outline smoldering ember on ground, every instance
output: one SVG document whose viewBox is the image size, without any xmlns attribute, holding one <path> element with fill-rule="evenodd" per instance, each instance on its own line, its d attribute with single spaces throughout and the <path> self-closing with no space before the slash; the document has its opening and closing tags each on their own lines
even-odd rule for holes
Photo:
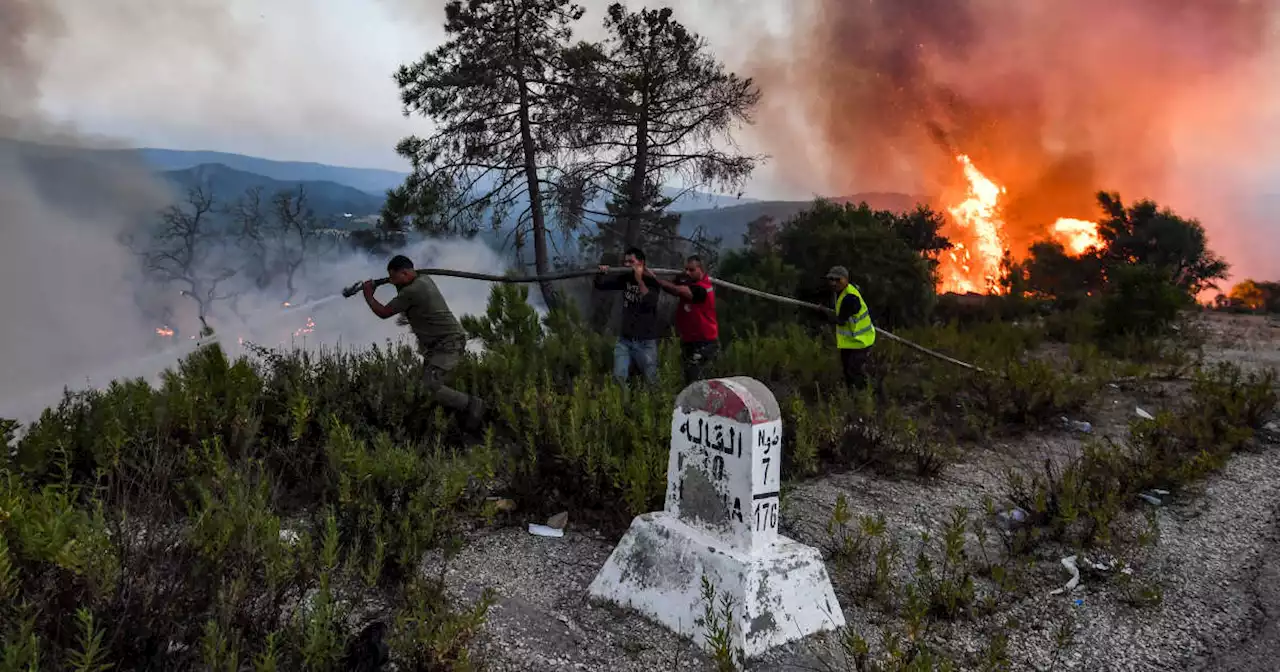
<svg viewBox="0 0 1280 672">
<path fill-rule="evenodd" d="M 827 670 L 1270 670 L 1280 646 L 1277 542 L 1280 538 L 1280 291 L 1271 133 L 1279 86 L 1270 75 L 1278 1 L 1081 3 L 1013 7 L 975 0 L 735 5 L 504 0 L 305 9 L 131 0 L 115 7 L 0 0 L 0 392 L 0 669 Z M 358 283 L 383 277 L 397 253 L 428 270 L 469 340 L 448 385 L 487 402 L 478 427 L 443 409 L 407 324 L 371 315 Z M 711 273 L 717 348 L 685 347 L 696 299 L 656 285 L 657 379 L 647 383 L 638 361 L 622 385 L 614 368 L 643 300 L 596 286 L 597 263 L 618 267 L 634 245 L 663 279 L 679 280 L 691 254 Z M 379 155 L 390 170 L 278 159 Z M 834 287 L 870 317 L 838 317 Z M 874 333 L 865 372 L 845 367 Z"/>
</svg>

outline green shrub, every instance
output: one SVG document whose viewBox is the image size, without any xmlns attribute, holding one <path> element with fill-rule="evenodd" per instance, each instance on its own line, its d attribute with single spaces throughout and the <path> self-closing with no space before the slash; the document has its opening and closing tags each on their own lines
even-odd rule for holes
<svg viewBox="0 0 1280 672">
<path fill-rule="evenodd" d="M 395 613 L 390 640 L 391 649 L 407 669 L 424 671 L 445 670 L 465 672 L 481 668 L 471 660 L 470 645 L 486 621 L 489 610 L 494 602 L 494 596 L 487 590 L 475 605 L 461 611 L 455 611 L 458 607 L 438 583 L 419 578 L 407 584 L 405 604 Z"/>
<path fill-rule="evenodd" d="M 1158 413 L 1153 420 L 1140 419 L 1132 423 L 1126 442 L 1098 441 L 1087 444 L 1081 456 L 1060 465 L 1046 459 L 1042 470 L 1029 474 L 1014 470 L 1006 474 L 1010 500 L 1031 514 L 1034 524 L 1048 528 L 1054 537 L 1070 536 L 1086 543 L 1110 543 L 1112 523 L 1123 509 L 1136 503 L 1138 494 L 1152 488 L 1173 490 L 1202 478 L 1222 467 L 1231 454 L 1250 446 L 1255 432 L 1276 409 L 1275 372 L 1245 375 L 1236 367 L 1225 364 L 1198 376 L 1179 409 Z"/>
<path fill-rule="evenodd" d="M 1142 265 L 1116 267 L 1109 278 L 1108 290 L 1102 297 L 1098 335 L 1104 342 L 1122 337 L 1143 338 L 1155 338 L 1167 335 L 1178 317 L 1179 312 L 1191 305 L 1191 298 L 1173 282 L 1168 272 L 1158 267 Z"/>
</svg>

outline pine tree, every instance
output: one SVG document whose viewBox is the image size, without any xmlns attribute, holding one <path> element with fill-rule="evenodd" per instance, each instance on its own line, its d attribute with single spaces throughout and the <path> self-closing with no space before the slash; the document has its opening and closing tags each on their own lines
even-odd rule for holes
<svg viewBox="0 0 1280 672">
<path fill-rule="evenodd" d="M 396 150 L 411 161 L 412 173 L 404 185 L 389 194 L 389 210 L 384 213 L 384 225 L 411 219 L 419 229 L 434 232 L 474 232 L 486 215 L 496 229 L 505 223 L 514 211 L 517 241 L 531 233 L 537 273 L 546 274 L 549 267 L 546 185 L 551 184 L 551 169 L 560 154 L 559 141 L 569 112 L 558 77 L 560 59 L 571 37 L 571 24 L 582 16 L 582 9 L 568 0 L 453 0 L 446 5 L 446 43 L 412 64 L 401 67 L 396 76 L 406 114 L 421 113 L 436 123 L 435 133 L 428 138 L 410 137 L 400 142 Z M 544 282 L 539 286 L 548 305 L 556 304 L 553 285 Z"/>
</svg>

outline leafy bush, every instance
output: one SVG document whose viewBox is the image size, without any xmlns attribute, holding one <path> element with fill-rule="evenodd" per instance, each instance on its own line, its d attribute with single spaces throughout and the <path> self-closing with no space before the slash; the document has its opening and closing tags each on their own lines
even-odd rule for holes
<svg viewBox="0 0 1280 672">
<path fill-rule="evenodd" d="M 1102 299 L 1098 335 L 1103 343 L 1113 343 L 1120 338 L 1151 339 L 1167 335 L 1178 317 L 1180 311 L 1193 305 L 1191 298 L 1176 286 L 1168 272 L 1157 267 L 1145 265 L 1120 266 L 1111 272 L 1109 290 Z"/>
<path fill-rule="evenodd" d="M 776 251 L 750 251 L 727 254 L 718 272 L 723 279 L 747 286 L 824 305 L 831 304 L 832 298 L 823 278 L 830 266 L 848 267 L 852 282 L 860 288 L 876 323 L 887 328 L 922 324 L 929 319 L 935 300 L 936 263 L 929 255 L 950 245 L 937 234 L 943 224 L 940 215 L 923 208 L 908 214 L 874 211 L 865 204 L 856 205 L 817 200 L 811 209 L 796 215 L 778 235 Z M 764 305 L 758 300 L 745 300 L 734 312 L 741 323 L 768 324 L 796 319 L 797 311 L 774 304 Z"/>
</svg>

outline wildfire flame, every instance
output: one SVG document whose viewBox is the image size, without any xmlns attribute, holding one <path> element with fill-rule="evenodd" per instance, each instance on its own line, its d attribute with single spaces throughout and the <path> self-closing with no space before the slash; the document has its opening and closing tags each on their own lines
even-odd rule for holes
<svg viewBox="0 0 1280 672">
<path fill-rule="evenodd" d="M 1000 293 L 1001 262 L 1006 252 L 1010 251 L 1006 243 L 1005 224 L 1001 216 L 1000 205 L 1006 189 L 978 170 L 967 155 L 962 154 L 955 157 L 962 167 L 968 185 L 964 199 L 947 209 L 951 216 L 951 230 L 945 233 L 954 241 L 953 249 L 939 260 L 939 291 L 961 293 Z M 1080 255 L 1101 244 L 1097 222 L 1060 217 L 1050 228 L 1050 235 L 1073 255 Z"/>
<path fill-rule="evenodd" d="M 308 317 L 305 326 L 295 331 L 293 335 L 298 336 L 305 334 L 313 333 L 316 323 L 312 317 Z"/>
<path fill-rule="evenodd" d="M 171 337 L 175 334 L 174 330 L 166 326 L 164 327 L 159 327 L 155 329 L 156 334 L 162 337 Z"/>
<path fill-rule="evenodd" d="M 1082 255 L 1091 248 L 1100 247 L 1102 242 L 1098 232 L 1098 226 L 1096 222 L 1067 218 L 1061 218 L 1056 221 L 1051 230 L 1055 239 L 1059 242 L 1071 253 L 1077 255 Z"/>
<path fill-rule="evenodd" d="M 973 240 L 973 249 L 959 242 L 942 264 L 943 291 L 966 292 L 996 291 L 1000 272 L 1000 263 L 1006 248 L 1003 233 L 1004 224 L 999 215 L 999 200 L 1006 190 L 979 171 L 968 156 L 962 154 L 956 157 L 969 184 L 965 200 L 947 209 L 957 226 L 962 230 L 961 237 Z"/>
</svg>

